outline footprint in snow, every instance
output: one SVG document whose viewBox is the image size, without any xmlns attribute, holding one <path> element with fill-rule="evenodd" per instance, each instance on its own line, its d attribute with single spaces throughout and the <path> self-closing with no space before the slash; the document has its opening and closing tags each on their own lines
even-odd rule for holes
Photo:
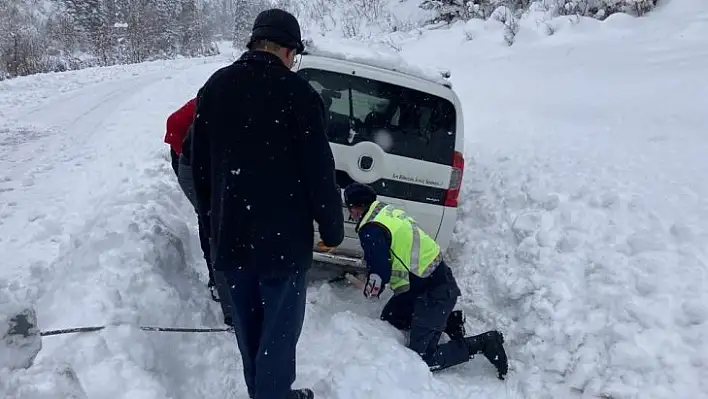
<svg viewBox="0 0 708 399">
<path fill-rule="evenodd" d="M 32 214 L 28 217 L 28 221 L 30 222 L 34 222 L 41 219 L 45 218 L 48 215 L 44 214 L 34 213 L 36 214 Z"/>
<path fill-rule="evenodd" d="M 11 187 L 0 187 L 0 193 L 5 192 L 13 191 L 15 189 Z M 11 181 L 11 178 L 9 177 L 4 177 L 0 178 L 0 184 L 5 183 L 7 183 Z"/>
</svg>

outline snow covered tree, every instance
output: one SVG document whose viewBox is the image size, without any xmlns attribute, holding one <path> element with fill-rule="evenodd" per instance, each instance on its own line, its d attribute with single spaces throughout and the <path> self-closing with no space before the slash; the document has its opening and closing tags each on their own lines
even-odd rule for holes
<svg viewBox="0 0 708 399">
<path fill-rule="evenodd" d="M 75 25 L 82 33 L 86 35 L 91 46 L 92 53 L 97 56 L 102 65 L 109 65 L 113 63 L 113 50 L 115 47 L 115 38 L 113 34 L 113 27 L 111 23 L 114 17 L 110 14 L 110 10 L 102 0 L 63 0 L 67 11 L 74 21 Z"/>
<path fill-rule="evenodd" d="M 232 40 L 236 48 L 243 48 L 249 36 L 253 21 L 258 13 L 267 8 L 276 7 L 288 10 L 300 19 L 304 35 L 311 29 L 318 29 L 323 32 L 335 30 L 348 37 L 369 38 L 400 29 L 409 30 L 418 28 L 421 21 L 399 21 L 391 11 L 392 2 L 385 0 L 0 0 L 0 79 L 40 72 L 69 70 L 87 66 L 137 62 L 180 55 L 197 56 L 215 54 L 214 40 Z M 532 0 L 412 0 L 425 9 L 432 11 L 433 18 L 422 23 L 446 23 L 473 18 L 491 18 L 500 7 L 510 11 L 507 36 L 512 43 L 519 16 L 529 7 Z M 603 19 L 616 12 L 642 15 L 650 11 L 658 0 L 536 0 L 552 15 L 580 15 Z"/>
<path fill-rule="evenodd" d="M 154 58 L 164 58 L 174 55 L 174 43 L 175 35 L 171 27 L 171 19 L 170 6 L 166 0 L 133 0 L 129 3 L 129 7 L 126 23 L 128 62 L 139 62 Z"/>
<path fill-rule="evenodd" d="M 147 32 L 150 38 L 150 46 L 149 48 L 151 55 L 163 58 L 171 57 L 175 55 L 177 46 L 175 44 L 178 37 L 178 31 L 174 29 L 172 23 L 174 19 L 172 13 L 172 2 L 168 0 L 152 0 L 149 4 L 149 12 L 146 27 Z"/>
<path fill-rule="evenodd" d="M 182 0 L 180 10 L 177 19 L 177 23 L 179 35 L 179 44 L 180 54 L 192 56 L 201 54 L 203 43 L 203 38 L 201 32 L 201 27 L 197 5 L 195 0 Z"/>
<path fill-rule="evenodd" d="M 556 15 L 578 15 L 594 17 L 600 19 L 604 19 L 612 14 L 619 13 L 626 13 L 631 15 L 640 16 L 648 12 L 656 6 L 658 0 L 555 0 L 549 4 Z"/>
<path fill-rule="evenodd" d="M 254 20 L 260 12 L 272 7 L 272 4 L 266 0 L 233 0 L 235 13 L 233 24 L 233 44 L 235 48 L 244 48 L 248 40 Z"/>
<path fill-rule="evenodd" d="M 425 0 L 420 4 L 420 8 L 426 10 L 435 11 L 436 17 L 431 22 L 438 22 L 443 21 L 447 23 L 453 22 L 457 20 L 468 20 L 473 16 L 470 12 L 473 1 L 471 0 Z"/>
<path fill-rule="evenodd" d="M 73 53 L 80 50 L 82 39 L 81 32 L 77 29 L 71 16 L 63 12 L 56 12 L 49 16 L 46 22 L 45 29 L 47 37 L 52 39 L 52 45 L 57 47 L 61 52 Z"/>
<path fill-rule="evenodd" d="M 4 78 L 31 74 L 38 70 L 44 69 L 46 64 L 45 53 L 46 42 L 41 31 L 41 25 L 23 2 L 14 0 L 0 0 L 0 9 L 4 10 L 0 14 L 0 77 Z"/>
<path fill-rule="evenodd" d="M 232 34 L 233 24 L 235 16 L 235 5 L 234 0 L 222 0 L 213 2 L 213 4 L 206 3 L 205 7 L 211 7 L 211 12 L 205 14 L 212 17 L 212 22 L 211 24 L 214 28 L 214 34 L 218 36 L 221 39 L 226 38 L 230 38 Z"/>
<path fill-rule="evenodd" d="M 422 0 L 419 7 L 426 10 L 434 11 L 435 17 L 427 23 L 450 23 L 460 20 L 468 20 L 472 18 L 488 19 L 501 6 L 513 11 L 514 16 L 518 18 L 520 13 L 528 9 L 533 2 L 532 0 Z M 643 15 L 655 7 L 657 0 L 541 0 L 540 2 L 554 15 L 580 15 L 603 19 L 612 14 L 620 12 L 636 15 Z"/>
</svg>

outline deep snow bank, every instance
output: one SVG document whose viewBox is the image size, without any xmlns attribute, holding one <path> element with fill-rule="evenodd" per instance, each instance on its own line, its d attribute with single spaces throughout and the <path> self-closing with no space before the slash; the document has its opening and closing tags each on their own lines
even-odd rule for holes
<svg viewBox="0 0 708 399">
<path fill-rule="evenodd" d="M 176 184 L 162 140 L 165 117 L 194 94 L 202 82 L 223 63 L 213 58 L 210 64 L 194 59 L 187 74 L 179 71 L 187 66 L 178 62 L 160 71 L 138 64 L 120 77 L 93 84 L 101 70 L 78 71 L 64 75 L 74 82 L 43 76 L 34 78 L 53 82 L 42 87 L 27 78 L 26 85 L 50 95 L 69 87 L 63 101 L 48 101 L 11 109 L 20 123 L 32 122 L 47 132 L 32 143 L 19 140 L 3 160 L 4 182 L 15 186 L 4 194 L 2 229 L 2 248 L 13 255 L 13 266 L 3 267 L 0 282 L 7 300 L 36 305 L 41 330 L 121 322 L 128 323 L 95 333 L 45 337 L 37 363 L 28 370 L 1 371 L 2 397 L 28 398 L 67 397 L 79 387 L 90 397 L 180 397 L 182 390 L 203 398 L 215 390 L 209 384 L 232 391 L 237 374 L 222 375 L 209 372 L 214 363 L 229 367 L 237 363 L 232 338 L 226 334 L 207 334 L 195 342 L 189 335 L 147 333 L 137 329 L 136 324 L 166 326 L 221 326 L 219 311 L 210 300 L 206 288 L 206 268 L 200 256 L 193 211 Z M 11 128 L 7 131 L 19 135 L 24 129 Z M 116 71 L 110 68 L 103 72 L 109 75 Z"/>
<path fill-rule="evenodd" d="M 46 329 L 77 325 L 105 325 L 113 323 L 129 323 L 100 333 L 47 338 L 39 360 L 49 364 L 60 361 L 72 364 L 89 397 L 180 397 L 185 390 L 201 396 L 209 394 L 194 388 L 216 383 L 229 387 L 229 381 L 209 371 L 213 364 L 235 367 L 234 345 L 227 334 L 206 334 L 202 337 L 176 333 L 151 333 L 138 330 L 137 325 L 158 326 L 222 326 L 217 310 L 208 298 L 203 277 L 198 276 L 206 273 L 192 230 L 190 210 L 177 205 L 185 202 L 171 178 L 167 159 L 156 156 L 152 165 L 143 165 L 131 184 L 126 185 L 123 192 L 106 201 L 87 221 L 86 230 L 74 235 L 63 256 L 57 259 L 45 273 L 37 277 L 41 290 L 38 303 L 40 326 Z M 235 389 L 232 379 L 230 388 Z"/>
<path fill-rule="evenodd" d="M 677 1 L 643 20 L 616 15 L 603 22 L 579 20 L 548 36 L 530 30 L 519 34 L 529 40 L 506 47 L 501 28 L 496 22 L 461 24 L 449 30 L 427 32 L 421 39 L 405 43 L 403 53 L 409 59 L 451 68 L 453 85 L 465 105 L 468 164 L 465 177 L 463 214 L 457 235 L 458 274 L 464 286 L 466 308 L 477 324 L 500 328 L 507 334 L 514 381 L 525 397 L 571 397 L 579 394 L 620 398 L 708 397 L 708 305 L 708 230 L 708 186 L 703 178 L 708 172 L 704 93 L 708 92 L 707 13 L 705 4 Z M 480 37 L 468 34 L 474 28 Z"/>
<path fill-rule="evenodd" d="M 175 184 L 165 157 L 152 156 L 139 167 L 132 179 L 88 217 L 84 229 L 74 234 L 57 259 L 47 269 L 34 272 L 27 284 L 37 288 L 39 325 L 43 330 L 69 326 L 121 324 L 96 333 L 69 335 L 43 338 L 44 347 L 31 371 L 34 379 L 28 380 L 24 371 L 9 374 L 14 387 L 29 381 L 35 383 L 49 371 L 62 368 L 75 377 L 87 397 L 116 398 L 192 398 L 246 397 L 239 355 L 234 337 L 229 333 L 203 334 L 156 333 L 140 331 L 137 325 L 178 326 L 220 326 L 218 309 L 208 298 L 204 285 L 203 269 L 190 212 Z M 498 397 L 507 391 L 485 359 L 476 359 L 463 373 L 474 373 L 469 382 L 454 371 L 447 376 L 462 381 L 455 384 L 433 377 L 416 354 L 406 349 L 403 335 L 377 319 L 382 304 L 365 300 L 360 292 L 345 287 L 318 283 L 309 289 L 305 325 L 299 347 L 298 386 L 313 386 L 320 397 L 361 399 L 374 397 L 411 398 L 461 397 L 462 392 L 473 392 L 483 397 Z"/>
</svg>

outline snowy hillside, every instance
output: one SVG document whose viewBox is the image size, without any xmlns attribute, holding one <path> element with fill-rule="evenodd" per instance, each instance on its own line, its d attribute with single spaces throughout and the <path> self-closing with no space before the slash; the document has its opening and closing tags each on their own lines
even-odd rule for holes
<svg viewBox="0 0 708 399">
<path fill-rule="evenodd" d="M 354 289 L 315 281 L 308 292 L 308 308 L 299 350 L 297 387 L 310 385 L 322 399 L 417 398 L 708 398 L 708 182 L 705 94 L 708 90 L 708 4 L 701 0 L 674 0 L 643 19 L 618 14 L 604 21 L 563 17 L 539 22 L 533 13 L 521 20 L 512 48 L 505 43 L 505 25 L 497 20 L 468 22 L 415 35 L 400 33 L 387 38 L 407 59 L 425 66 L 451 68 L 453 85 L 464 104 L 467 145 L 462 217 L 451 253 L 471 334 L 498 327 L 506 336 L 511 369 L 506 381 L 496 380 L 492 367 L 483 358 L 432 376 L 416 354 L 404 348 L 404 337 L 376 317 L 383 303 L 368 302 Z M 231 61 L 226 55 L 208 58 L 165 61 L 17 78 L 0 83 L 0 290 L 0 314 L 11 303 L 33 304 L 41 330 L 121 323 L 100 332 L 46 337 L 35 365 L 26 370 L 0 370 L 0 397 L 7 398 L 196 398 L 247 398 L 236 341 L 229 333 L 162 333 L 141 331 L 138 326 L 222 327 L 219 307 L 209 299 L 193 211 L 176 184 L 163 140 L 165 117 L 195 93 L 210 73 Z"/>
</svg>

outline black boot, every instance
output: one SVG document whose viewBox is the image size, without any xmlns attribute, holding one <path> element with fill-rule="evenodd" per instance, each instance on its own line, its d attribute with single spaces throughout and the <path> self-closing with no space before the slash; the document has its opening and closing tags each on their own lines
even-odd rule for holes
<svg viewBox="0 0 708 399">
<path fill-rule="evenodd" d="M 465 318 L 461 310 L 457 310 L 452 312 L 448 318 L 446 326 L 444 332 L 449 336 L 451 340 L 457 340 L 464 339 L 466 333 L 464 324 L 465 322 Z"/>
<path fill-rule="evenodd" d="M 481 353 L 494 365 L 498 372 L 498 378 L 503 380 L 503 378 L 508 372 L 508 360 L 503 345 L 504 339 L 501 333 L 493 330 L 473 337 L 465 338 L 469 348 L 471 358 L 476 354 Z"/>
<path fill-rule="evenodd" d="M 213 301 L 218 302 L 216 303 L 220 302 L 220 298 L 213 279 L 210 279 L 208 283 L 208 288 L 210 292 Z"/>
<path fill-rule="evenodd" d="M 312 390 L 305 388 L 301 389 L 292 390 L 290 394 L 289 399 L 314 399 L 314 393 Z"/>
</svg>

